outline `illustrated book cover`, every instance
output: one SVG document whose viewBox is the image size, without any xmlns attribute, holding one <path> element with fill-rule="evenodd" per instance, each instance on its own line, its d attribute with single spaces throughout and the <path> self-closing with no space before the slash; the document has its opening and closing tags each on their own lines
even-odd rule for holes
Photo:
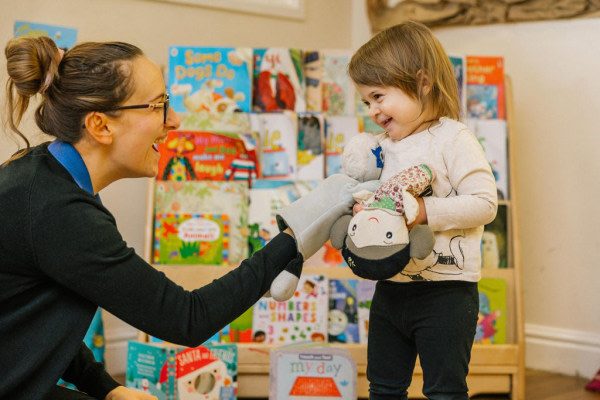
<svg viewBox="0 0 600 400">
<path fill-rule="evenodd" d="M 369 316 L 371 303 L 375 290 L 376 281 L 360 280 L 357 283 L 357 294 L 358 312 L 360 343 L 367 344 L 368 340 L 369 324 Z"/>
<path fill-rule="evenodd" d="M 261 179 L 294 180 L 297 176 L 297 169 L 298 157 L 297 148 L 298 144 L 297 129 L 298 118 L 296 113 L 292 112 L 282 112 L 280 113 L 262 113 L 258 115 L 259 121 L 258 125 L 260 141 L 260 151 L 259 162 L 261 166 Z"/>
<path fill-rule="evenodd" d="M 319 113 L 322 111 L 323 95 L 323 87 L 322 83 L 323 75 L 323 57 L 320 51 L 316 50 L 304 50 L 303 54 L 304 60 L 305 87 L 306 105 L 306 111 Z"/>
<path fill-rule="evenodd" d="M 467 116 L 471 118 L 490 119 L 505 119 L 504 61 L 503 57 L 485 56 L 467 56 Z"/>
<path fill-rule="evenodd" d="M 343 150 L 346 144 L 351 138 L 359 133 L 359 124 L 357 116 L 333 116 L 331 117 L 326 117 L 325 137 L 326 139 L 326 177 L 339 173 L 343 173 L 342 164 L 342 158 Z"/>
<path fill-rule="evenodd" d="M 221 264 L 237 265 L 248 256 L 248 213 L 249 191 L 247 182 L 239 181 L 155 181 L 154 198 L 155 229 L 154 236 L 154 262 L 170 264 L 186 264 L 204 254 L 212 254 L 211 261 L 202 256 L 203 265 L 221 259 Z M 211 242 L 205 240 L 195 241 L 199 251 L 184 261 L 177 245 L 186 244 L 186 250 L 190 245 L 179 237 L 182 222 L 181 215 L 203 215 L 202 219 L 183 227 L 190 230 L 194 234 L 207 233 L 217 234 L 217 226 L 224 237 L 216 238 Z M 220 255 L 213 252 L 220 247 L 224 250 Z M 222 230 L 227 222 L 227 230 Z"/>
<path fill-rule="evenodd" d="M 299 180 L 320 180 L 324 179 L 325 169 L 325 151 L 324 122 L 321 114 L 300 114 L 298 117 L 298 131 L 297 136 L 298 140 L 297 149 L 298 158 L 297 163 L 297 174 L 296 178 Z"/>
<path fill-rule="evenodd" d="M 475 343 L 482 344 L 506 344 L 506 308 L 507 294 L 506 281 L 501 278 L 483 278 L 478 282 L 479 300 L 479 307 L 478 320 L 475 338 Z"/>
<path fill-rule="evenodd" d="M 328 343 L 359 343 L 359 329 L 358 312 L 357 289 L 358 279 L 329 279 L 329 304 L 328 327 Z"/>
<path fill-rule="evenodd" d="M 302 274 L 295 293 L 288 301 L 278 302 L 270 298 L 262 297 L 253 307 L 253 341 L 278 344 L 282 344 L 306 341 L 321 342 L 327 341 L 328 289 L 328 278 L 323 275 Z"/>
<path fill-rule="evenodd" d="M 145 343 L 131 340 L 128 344 L 126 375 L 126 387 L 156 396 L 160 400 L 235 400 L 237 396 L 237 347 L 233 344 L 207 344 L 197 347 L 188 348 L 159 343 Z"/>
<path fill-rule="evenodd" d="M 286 48 L 254 48 L 253 53 L 253 98 L 252 107 L 253 111 L 266 112 L 288 110 L 298 112 L 306 112 L 306 103 L 304 85 L 304 71 L 302 50 Z"/>
<path fill-rule="evenodd" d="M 322 112 L 328 116 L 344 116 L 354 115 L 354 101 L 355 103 L 354 87 L 347 73 L 347 67 L 350 61 L 352 54 L 351 52 L 339 50 L 321 50 L 322 60 Z"/>
<path fill-rule="evenodd" d="M 356 365 L 347 349 L 329 347 L 297 348 L 282 346 L 271 351 L 270 360 L 270 389 L 269 400 L 285 400 L 298 399 L 327 400 L 332 399 L 355 400 L 357 396 L 357 376 Z"/>
<path fill-rule="evenodd" d="M 495 219 L 490 223 L 484 226 L 481 249 L 482 255 L 482 268 L 508 268 L 509 262 L 508 217 L 507 208 L 507 204 L 499 204 Z"/>
<path fill-rule="evenodd" d="M 461 118 L 465 118 L 467 115 L 467 81 L 466 77 L 467 71 L 467 64 L 465 55 L 455 54 L 447 54 L 451 62 L 457 83 L 460 105 L 460 112 Z"/>
<path fill-rule="evenodd" d="M 169 50 L 168 73 L 168 90 L 170 97 L 170 106 L 178 113 L 191 113 L 204 111 L 210 114 L 236 111 L 251 112 L 252 81 L 252 49 L 245 47 L 205 47 L 171 46 Z"/>
</svg>

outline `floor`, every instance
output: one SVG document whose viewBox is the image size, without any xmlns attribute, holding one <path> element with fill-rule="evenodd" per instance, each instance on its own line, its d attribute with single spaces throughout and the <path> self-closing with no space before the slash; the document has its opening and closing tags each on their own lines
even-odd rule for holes
<svg viewBox="0 0 600 400">
<path fill-rule="evenodd" d="M 585 390 L 584 386 L 589 380 L 585 378 L 568 376 L 532 370 L 526 370 L 525 400 L 600 400 L 600 393 L 592 392 Z M 479 395 L 473 397 L 472 400 L 508 400 L 511 398 L 506 395 Z M 124 382 L 124 376 L 119 376 L 115 378 L 122 383 Z M 252 399 L 255 400 L 268 400 L 266 399 Z M 246 400 L 242 398 L 238 400 Z"/>
</svg>

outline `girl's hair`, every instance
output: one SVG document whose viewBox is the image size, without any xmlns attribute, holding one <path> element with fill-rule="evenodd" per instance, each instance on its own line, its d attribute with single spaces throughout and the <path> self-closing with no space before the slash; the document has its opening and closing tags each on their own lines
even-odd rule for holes
<svg viewBox="0 0 600 400">
<path fill-rule="evenodd" d="M 436 119 L 444 116 L 459 120 L 459 103 L 457 83 L 450 60 L 440 43 L 428 27 L 416 22 L 408 21 L 387 29 L 377 34 L 361 47 L 352 57 L 348 67 L 349 76 L 356 84 L 370 86 L 382 87 L 387 86 L 399 88 L 407 94 L 420 101 L 423 110 L 430 106 Z M 422 90 L 423 73 L 425 73 L 431 85 L 431 91 L 425 95 Z"/>
<path fill-rule="evenodd" d="M 29 139 L 17 128 L 28 107 L 31 98 L 37 94 L 41 94 L 41 101 L 35 112 L 36 123 L 43 132 L 71 144 L 76 143 L 82 136 L 84 119 L 88 112 L 110 110 L 125 101 L 133 92 L 133 86 L 130 60 L 144 54 L 137 46 L 120 42 L 107 42 L 103 43 L 89 42 L 79 44 L 62 54 L 52 39 L 45 37 L 37 38 L 19 38 L 9 41 L 5 49 L 9 77 L 6 85 L 7 103 L 7 121 L 11 129 L 26 142 L 26 148 L 13 156 L 7 163 L 26 154 L 30 147 Z"/>
</svg>

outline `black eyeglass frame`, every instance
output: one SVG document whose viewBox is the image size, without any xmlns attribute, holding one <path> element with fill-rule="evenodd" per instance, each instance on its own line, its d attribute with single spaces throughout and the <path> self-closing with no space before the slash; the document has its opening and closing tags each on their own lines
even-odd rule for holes
<svg viewBox="0 0 600 400">
<path fill-rule="evenodd" d="M 170 105 L 170 101 L 169 94 L 165 94 L 165 100 L 162 102 L 154 103 L 150 103 L 138 105 L 133 105 L 117 107 L 112 109 L 107 110 L 104 112 L 109 112 L 114 111 L 132 109 L 150 109 L 151 111 L 157 108 L 163 108 L 163 124 L 166 124 L 166 121 Z"/>
</svg>

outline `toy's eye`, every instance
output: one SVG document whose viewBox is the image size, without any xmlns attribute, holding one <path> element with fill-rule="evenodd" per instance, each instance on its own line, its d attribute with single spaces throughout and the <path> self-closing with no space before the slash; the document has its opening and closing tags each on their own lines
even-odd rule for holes
<svg viewBox="0 0 600 400">
<path fill-rule="evenodd" d="M 355 231 L 357 228 L 357 224 L 354 224 L 352 227 L 352 231 Z"/>
<path fill-rule="evenodd" d="M 391 239 L 393 235 L 392 232 L 387 232 L 386 234 L 386 238 Z"/>
</svg>

